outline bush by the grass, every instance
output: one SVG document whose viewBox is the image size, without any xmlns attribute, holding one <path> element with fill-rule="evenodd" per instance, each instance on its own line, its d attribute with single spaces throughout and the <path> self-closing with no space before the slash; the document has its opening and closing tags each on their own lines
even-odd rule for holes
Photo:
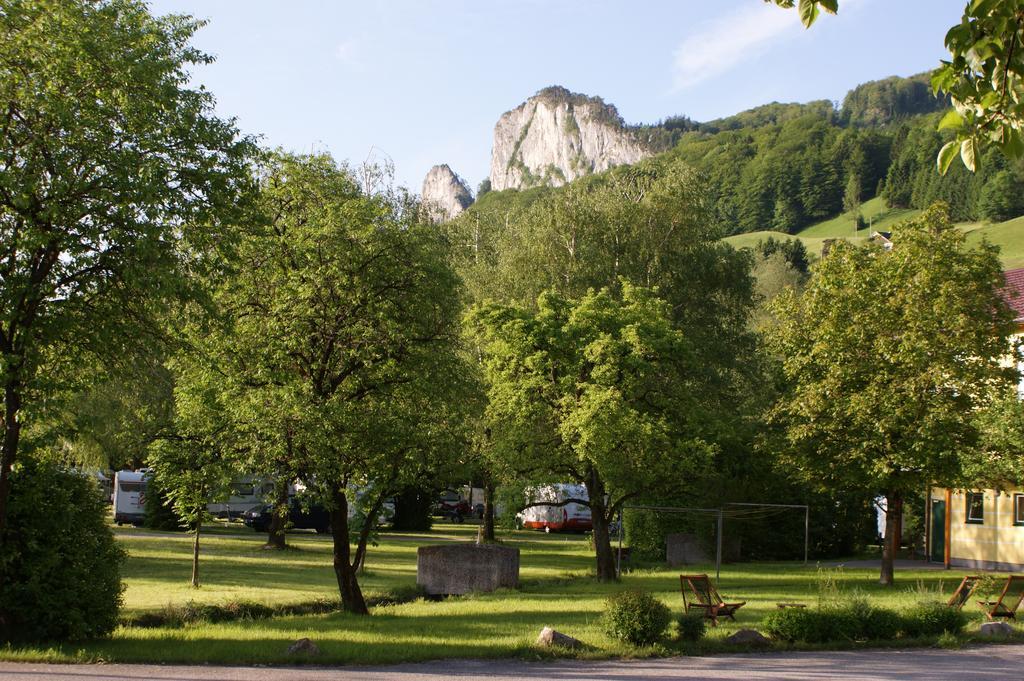
<svg viewBox="0 0 1024 681">
<path fill-rule="evenodd" d="M 151 472 L 146 476 L 147 484 L 144 502 L 144 509 L 143 526 L 151 529 L 163 531 L 184 531 L 183 525 L 170 504 L 165 490 L 160 479 Z"/>
<path fill-rule="evenodd" d="M 116 627 L 122 596 L 120 570 L 127 554 L 116 543 L 107 523 L 108 509 L 95 482 L 87 477 L 60 469 L 55 465 L 27 460 L 13 470 L 6 527 L 0 553 L 0 641 L 20 643 L 53 640 L 80 640 L 106 636 Z"/>
<path fill-rule="evenodd" d="M 835 605 L 814 609 L 786 609 L 770 613 L 762 621 L 763 630 L 774 638 L 791 642 L 822 643 L 837 641 L 887 640 L 902 637 L 939 636 L 945 632 L 958 633 L 966 623 L 966 615 L 941 603 L 921 605 L 906 613 L 902 613 L 872 605 L 863 599 L 856 599 L 841 605 Z"/>
<path fill-rule="evenodd" d="M 191 600 L 180 606 L 169 605 L 157 611 L 145 612 L 123 618 L 122 625 L 141 628 L 179 627 L 194 624 L 217 623 L 241 620 L 256 620 L 282 616 L 325 614 L 340 611 L 340 600 L 324 598 L 294 604 L 272 605 L 246 600 L 229 601 L 222 604 L 199 603 Z M 368 607 L 377 607 L 411 602 L 423 596 L 423 590 L 414 584 L 394 588 L 379 594 L 366 596 Z"/>
<path fill-rule="evenodd" d="M 961 611 L 950 607 L 942 603 L 929 603 L 919 605 L 905 614 L 903 626 L 905 635 L 912 637 L 927 636 L 940 636 L 945 633 L 956 634 L 962 630 L 967 622 L 967 615 Z"/>
<path fill-rule="evenodd" d="M 667 627 L 671 619 L 669 608 L 645 591 L 627 590 L 614 595 L 607 600 L 603 620 L 605 631 L 611 636 L 625 642 L 638 646 L 651 645 L 659 639 Z"/>
<path fill-rule="evenodd" d="M 703 612 L 695 611 L 685 612 L 678 617 L 677 622 L 679 639 L 686 641 L 697 641 L 704 637 L 706 633 L 706 619 Z"/>
</svg>

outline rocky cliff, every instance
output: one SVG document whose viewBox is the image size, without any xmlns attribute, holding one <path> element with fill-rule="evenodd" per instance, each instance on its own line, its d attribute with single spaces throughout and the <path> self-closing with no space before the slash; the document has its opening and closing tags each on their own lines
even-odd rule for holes
<svg viewBox="0 0 1024 681">
<path fill-rule="evenodd" d="M 585 175 L 606 170 L 614 166 L 634 163 L 653 154 L 652 150 L 638 140 L 624 124 L 615 107 L 598 98 L 576 94 L 560 87 L 551 87 L 539 92 L 515 109 L 502 115 L 495 126 L 490 176 L 492 190 L 519 189 L 542 185 L 559 186 Z"/>
<path fill-rule="evenodd" d="M 467 184 L 447 165 L 443 164 L 432 167 L 424 179 L 421 195 L 424 205 L 432 219 L 442 222 L 452 219 L 458 215 L 473 203 L 473 198 Z"/>
</svg>

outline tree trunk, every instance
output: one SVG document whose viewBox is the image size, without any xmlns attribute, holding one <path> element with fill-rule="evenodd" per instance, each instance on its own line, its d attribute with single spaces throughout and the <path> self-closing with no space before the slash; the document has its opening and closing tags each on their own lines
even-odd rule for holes
<svg viewBox="0 0 1024 681">
<path fill-rule="evenodd" d="M 902 506 L 902 496 L 897 492 L 888 492 L 886 497 L 885 535 L 883 545 L 880 579 L 880 584 L 890 586 L 894 584 L 894 562 L 899 546 L 899 535 L 900 513 Z"/>
<path fill-rule="evenodd" d="M 333 507 L 330 512 L 331 525 L 333 536 L 333 562 L 343 610 L 350 613 L 367 615 L 369 612 L 357 581 L 357 566 L 352 565 L 349 539 L 348 516 L 348 504 L 344 489 L 335 488 L 332 492 Z"/>
<path fill-rule="evenodd" d="M 492 542 L 496 540 L 495 531 L 495 519 L 494 498 L 495 488 L 493 483 L 488 480 L 484 483 L 483 522 L 483 540 Z"/>
<path fill-rule="evenodd" d="M 265 547 L 269 549 L 286 549 L 286 527 L 289 520 L 289 482 L 286 476 L 280 476 L 275 485 L 275 495 L 267 541 Z"/>
<path fill-rule="evenodd" d="M 194 526 L 193 560 L 192 565 L 191 587 L 198 588 L 200 584 L 199 579 L 199 552 L 200 540 L 201 520 L 197 520 Z"/>
<path fill-rule="evenodd" d="M 6 527 L 7 509 L 11 486 L 10 480 L 13 464 L 16 458 L 20 435 L 20 429 L 19 414 L 21 406 L 21 396 L 16 383 L 7 383 L 4 391 L 3 440 L 0 446 L 0 544 L 2 544 Z"/>
<path fill-rule="evenodd" d="M 599 581 L 608 582 L 617 580 L 615 559 L 610 542 L 609 520 L 605 503 L 605 490 L 603 482 L 596 470 L 591 470 L 588 477 L 587 487 L 593 527 L 593 540 L 595 549 L 597 577 Z"/>
</svg>

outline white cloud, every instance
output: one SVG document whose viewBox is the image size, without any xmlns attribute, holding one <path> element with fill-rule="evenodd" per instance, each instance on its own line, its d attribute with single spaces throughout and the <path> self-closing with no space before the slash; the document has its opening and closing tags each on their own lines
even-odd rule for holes
<svg viewBox="0 0 1024 681">
<path fill-rule="evenodd" d="M 785 11 L 772 4 L 761 2 L 753 2 L 739 10 L 701 25 L 681 42 L 674 52 L 673 71 L 673 90 L 678 91 L 692 86 L 726 72 L 736 66 L 757 56 L 770 44 L 777 41 L 788 33 L 795 33 L 803 30 L 796 11 Z"/>
</svg>

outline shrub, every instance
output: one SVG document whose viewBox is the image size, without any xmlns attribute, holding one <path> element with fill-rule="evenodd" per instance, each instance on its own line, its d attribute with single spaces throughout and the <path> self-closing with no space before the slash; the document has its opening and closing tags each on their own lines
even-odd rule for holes
<svg viewBox="0 0 1024 681">
<path fill-rule="evenodd" d="M 838 638 L 849 640 L 876 640 L 893 639 L 900 635 L 902 624 L 902 619 L 899 614 L 891 610 L 872 606 L 865 598 L 856 598 L 846 604 L 836 609 L 841 628 Z"/>
<path fill-rule="evenodd" d="M 151 473 L 147 475 L 147 486 L 145 491 L 143 524 L 146 528 L 163 531 L 184 531 L 183 526 L 168 500 L 166 492 L 160 480 Z"/>
<path fill-rule="evenodd" d="M 968 618 L 963 612 L 947 606 L 943 603 L 928 603 L 918 605 L 903 616 L 902 628 L 906 635 L 911 637 L 928 636 L 939 636 L 945 633 L 956 634 L 960 632 L 966 624 Z"/>
<path fill-rule="evenodd" d="M 873 606 L 864 599 L 856 599 L 841 605 L 834 605 L 815 609 L 807 608 L 802 609 L 790 608 L 769 613 L 762 622 L 762 628 L 772 637 L 780 640 L 813 643 L 854 640 L 879 640 L 896 638 L 900 634 L 903 623 L 902 618 L 895 612 Z"/>
<path fill-rule="evenodd" d="M 128 616 L 121 621 L 124 626 L 143 628 L 171 627 L 175 628 L 198 623 L 215 623 L 232 621 L 265 619 L 278 616 L 324 614 L 338 611 L 341 605 L 337 599 L 318 599 L 313 601 L 272 606 L 252 601 L 229 601 L 223 604 L 205 604 L 189 601 L 182 605 L 169 604 L 158 611 L 147 612 Z"/>
<path fill-rule="evenodd" d="M 21 643 L 54 640 L 79 640 L 106 636 L 116 627 L 122 597 L 120 570 L 126 554 L 116 543 L 106 521 L 109 510 L 94 480 L 63 470 L 54 465 L 27 460 L 12 472 L 7 522 L 0 557 L 0 641 Z"/>
<path fill-rule="evenodd" d="M 692 611 L 690 612 L 685 612 L 677 619 L 678 629 L 678 636 L 681 640 L 688 641 L 697 641 L 704 637 L 706 633 L 706 619 L 703 612 Z"/>
<path fill-rule="evenodd" d="M 604 629 L 608 635 L 636 646 L 651 645 L 659 639 L 671 620 L 671 615 L 668 607 L 646 592 L 630 590 L 621 592 L 610 597 L 607 601 L 603 619 Z"/>
<path fill-rule="evenodd" d="M 771 637 L 779 640 L 788 641 L 820 642 L 824 633 L 820 629 L 819 625 L 823 619 L 820 615 L 820 611 L 807 608 L 787 608 L 771 612 L 763 618 L 761 628 Z"/>
</svg>

